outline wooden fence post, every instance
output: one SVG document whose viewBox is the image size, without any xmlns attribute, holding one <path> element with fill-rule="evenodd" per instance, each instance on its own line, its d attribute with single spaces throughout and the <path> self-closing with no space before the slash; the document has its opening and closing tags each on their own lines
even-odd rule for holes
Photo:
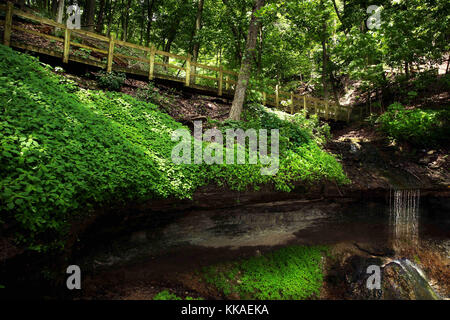
<svg viewBox="0 0 450 320">
<path fill-rule="evenodd" d="M 306 96 L 305 94 L 303 97 L 303 100 L 304 110 L 307 111 Z"/>
<path fill-rule="evenodd" d="M 107 60 L 107 71 L 109 74 L 112 70 L 113 61 L 114 47 L 114 35 L 111 35 L 109 39 L 108 57 Z"/>
<path fill-rule="evenodd" d="M 63 59 L 63 63 L 68 63 L 69 59 L 70 48 L 70 44 L 71 30 L 67 28 L 65 29 L 64 44 Z"/>
<path fill-rule="evenodd" d="M 227 92 L 229 89 L 229 76 L 226 76 L 226 81 L 225 85 Z"/>
<path fill-rule="evenodd" d="M 154 66 L 155 58 L 156 48 L 153 44 L 151 47 L 150 53 L 149 66 L 149 80 L 153 80 L 154 78 Z"/>
<path fill-rule="evenodd" d="M 222 96 L 223 86 L 223 68 L 224 67 L 220 66 L 219 71 L 219 86 L 218 84 L 219 88 L 218 95 L 221 96 Z"/>
<path fill-rule="evenodd" d="M 318 109 L 317 100 L 314 99 L 313 102 L 314 102 L 314 106 L 315 114 L 318 115 Z"/>
<path fill-rule="evenodd" d="M 188 88 L 190 86 L 191 68 L 191 56 L 189 53 L 186 60 L 186 66 L 185 71 L 186 75 L 185 84 Z"/>
<path fill-rule="evenodd" d="M 294 114 L 294 94 L 295 93 L 291 92 L 291 114 Z"/>
<path fill-rule="evenodd" d="M 325 103 L 325 119 L 327 119 L 328 121 L 329 117 L 329 107 L 328 100 L 326 100 Z"/>
<path fill-rule="evenodd" d="M 275 103 L 276 107 L 279 107 L 279 88 L 278 83 L 275 88 Z"/>
<path fill-rule="evenodd" d="M 10 46 L 10 42 L 12 26 L 13 12 L 13 6 L 12 2 L 7 2 L 6 14 L 5 15 L 4 34 L 4 39 L 3 44 L 6 46 Z"/>
</svg>

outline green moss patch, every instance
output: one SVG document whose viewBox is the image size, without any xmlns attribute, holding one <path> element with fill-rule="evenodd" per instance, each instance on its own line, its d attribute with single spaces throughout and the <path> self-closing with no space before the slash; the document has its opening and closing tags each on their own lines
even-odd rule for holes
<svg viewBox="0 0 450 320">
<path fill-rule="evenodd" d="M 259 256 L 235 262 L 225 263 L 204 268 L 201 273 L 206 282 L 212 285 L 225 296 L 229 297 L 237 294 L 241 299 L 274 300 L 292 300 L 314 298 L 319 296 L 323 280 L 323 257 L 328 251 L 326 247 L 318 246 L 307 247 L 303 246 L 290 246 Z"/>
</svg>

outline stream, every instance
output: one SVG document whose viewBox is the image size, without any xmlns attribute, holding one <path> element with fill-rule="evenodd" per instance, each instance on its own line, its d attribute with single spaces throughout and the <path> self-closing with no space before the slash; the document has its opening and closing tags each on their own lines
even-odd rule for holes
<svg viewBox="0 0 450 320">
<path fill-rule="evenodd" d="M 160 223 L 158 227 L 144 226 L 107 241 L 99 241 L 84 250 L 79 262 L 83 269 L 95 274 L 121 269 L 130 274 L 124 277 L 133 278 L 145 268 L 144 277 L 164 278 L 167 274 L 190 270 L 197 270 L 204 265 L 251 256 L 260 251 L 267 251 L 289 245 L 342 245 L 355 246 L 376 256 L 394 255 L 390 252 L 400 252 L 403 246 L 416 247 L 421 243 L 431 243 L 445 253 L 448 260 L 450 253 L 450 220 L 448 199 L 425 198 L 421 199 L 419 190 L 391 190 L 384 201 L 344 202 L 325 201 L 320 199 L 316 201 L 290 201 L 253 205 L 222 210 L 182 212 L 173 216 L 164 223 Z M 422 273 L 411 261 L 395 260 L 391 260 L 410 273 L 418 283 L 425 282 L 416 275 Z"/>
</svg>

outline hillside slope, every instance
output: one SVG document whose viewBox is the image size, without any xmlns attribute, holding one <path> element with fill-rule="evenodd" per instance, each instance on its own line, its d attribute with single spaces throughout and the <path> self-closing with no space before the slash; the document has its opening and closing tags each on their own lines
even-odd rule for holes
<svg viewBox="0 0 450 320">
<path fill-rule="evenodd" d="M 16 239 L 31 248 L 38 250 L 64 246 L 63 237 L 73 216 L 91 212 L 99 207 L 121 205 L 127 202 L 160 198 L 189 198 L 199 186 L 212 183 L 235 190 L 243 190 L 265 184 L 271 184 L 278 190 L 290 191 L 296 181 L 316 181 L 326 179 L 343 183 L 347 181 L 341 166 L 332 156 L 321 149 L 314 134 L 318 122 L 306 120 L 303 115 L 284 121 L 273 113 L 260 110 L 244 128 L 280 128 L 280 169 L 275 176 L 265 176 L 260 173 L 261 164 L 229 165 L 207 164 L 177 165 L 171 161 L 172 148 L 179 142 L 171 140 L 172 131 L 184 127 L 153 104 L 140 101 L 128 95 L 120 93 L 81 89 L 65 78 L 52 72 L 50 67 L 42 64 L 36 59 L 0 45 L 0 99 L 2 107 L 0 111 L 0 179 L 1 221 L 3 228 L 17 230 Z M 245 123 L 233 123 L 239 127 Z"/>
</svg>

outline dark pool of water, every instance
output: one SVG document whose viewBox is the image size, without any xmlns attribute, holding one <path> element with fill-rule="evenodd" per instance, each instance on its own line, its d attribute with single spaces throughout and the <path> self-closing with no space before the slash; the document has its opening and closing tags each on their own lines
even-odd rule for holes
<svg viewBox="0 0 450 320">
<path fill-rule="evenodd" d="M 405 197 L 401 206 L 394 208 L 393 203 L 373 202 L 364 202 L 349 204 L 344 206 L 332 203 L 300 203 L 289 210 L 277 210 L 277 205 L 272 205 L 269 210 L 266 206 L 243 207 L 230 210 L 204 211 L 196 211 L 185 213 L 160 229 L 141 229 L 93 250 L 86 259 L 95 266 L 106 267 L 116 264 L 157 255 L 167 250 L 182 250 L 189 247 L 238 249 L 246 247 L 279 246 L 291 244 L 331 244 L 343 242 L 362 242 L 388 246 L 396 237 L 414 243 L 418 241 L 437 241 L 450 250 L 450 215 L 448 210 L 449 200 L 432 201 L 423 199 L 413 207 L 412 197 Z"/>
</svg>

